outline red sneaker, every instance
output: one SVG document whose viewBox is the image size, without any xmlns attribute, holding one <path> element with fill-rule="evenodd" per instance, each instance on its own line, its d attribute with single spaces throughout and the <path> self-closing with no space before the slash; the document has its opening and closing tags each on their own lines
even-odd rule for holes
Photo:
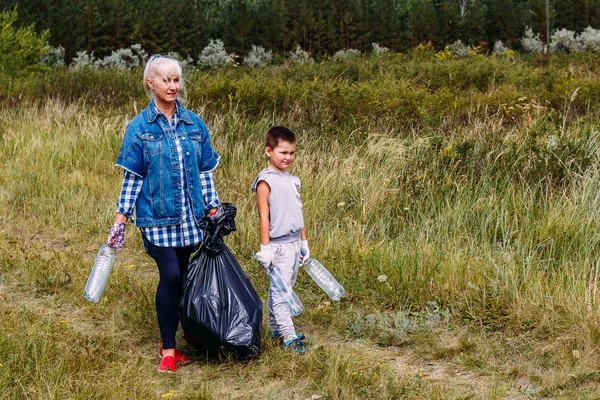
<svg viewBox="0 0 600 400">
<path fill-rule="evenodd" d="M 166 356 L 162 358 L 158 367 L 158 372 L 174 373 L 176 369 L 176 362 L 174 357 L 172 356 Z"/>
<path fill-rule="evenodd" d="M 175 349 L 175 351 L 174 358 L 177 363 L 186 363 L 190 361 L 190 358 L 189 358 L 182 353 Z M 159 352 L 159 354 L 162 358 L 163 354 L 162 343 L 161 345 L 160 343 Z"/>
</svg>

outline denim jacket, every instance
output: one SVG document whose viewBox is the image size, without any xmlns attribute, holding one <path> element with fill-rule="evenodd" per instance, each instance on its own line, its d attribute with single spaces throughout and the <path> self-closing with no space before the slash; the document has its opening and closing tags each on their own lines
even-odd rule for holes
<svg viewBox="0 0 600 400">
<path fill-rule="evenodd" d="M 152 100 L 148 106 L 128 123 L 116 162 L 117 165 L 143 178 L 142 188 L 135 204 L 136 215 L 135 222 L 138 227 L 162 226 L 179 224 L 182 220 L 182 190 L 175 138 L 172 134 L 168 134 L 171 130 L 168 121 L 163 115 L 158 113 Z M 187 190 L 186 195 L 189 197 L 194 218 L 198 225 L 205 214 L 205 209 L 199 173 L 211 171 L 217 166 L 219 157 L 211 146 L 208 129 L 200 117 L 183 107 L 177 99 L 176 104 L 179 117 L 174 133 L 179 137 L 183 155 Z"/>
</svg>

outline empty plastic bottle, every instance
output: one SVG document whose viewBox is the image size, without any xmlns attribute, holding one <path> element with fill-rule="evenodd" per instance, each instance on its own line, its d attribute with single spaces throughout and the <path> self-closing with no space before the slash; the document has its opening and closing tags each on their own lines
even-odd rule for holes
<svg viewBox="0 0 600 400">
<path fill-rule="evenodd" d="M 325 267 L 317 260 L 313 258 L 309 258 L 303 264 L 306 271 L 320 288 L 324 290 L 332 300 L 339 301 L 345 294 L 345 290 Z"/>
<path fill-rule="evenodd" d="M 271 284 L 272 288 L 280 294 L 283 301 L 286 306 L 289 310 L 292 317 L 294 317 L 298 315 L 304 311 L 304 307 L 300 300 L 295 293 L 292 288 L 287 286 L 284 282 L 280 274 L 278 269 L 271 265 L 269 273 L 269 277 Z"/>
<path fill-rule="evenodd" d="M 84 298 L 89 301 L 98 302 L 105 288 L 108 278 L 110 272 L 116 256 L 116 250 L 106 244 L 99 248 L 99 250 L 92 269 L 88 278 L 84 291 Z"/>
</svg>

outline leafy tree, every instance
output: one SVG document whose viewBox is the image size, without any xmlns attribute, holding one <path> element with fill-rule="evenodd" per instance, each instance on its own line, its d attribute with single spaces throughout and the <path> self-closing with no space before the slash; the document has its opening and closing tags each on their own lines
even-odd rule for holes
<svg viewBox="0 0 600 400">
<path fill-rule="evenodd" d="M 37 35 L 33 25 L 22 28 L 15 28 L 14 25 L 18 17 L 16 6 L 13 11 L 9 11 L 0 13 L 0 72 L 8 74 L 10 76 L 20 76 L 34 70 L 38 70 L 44 68 L 40 62 L 40 58 L 48 53 L 49 47 L 48 45 L 49 31 L 45 30 L 41 34 Z"/>
</svg>

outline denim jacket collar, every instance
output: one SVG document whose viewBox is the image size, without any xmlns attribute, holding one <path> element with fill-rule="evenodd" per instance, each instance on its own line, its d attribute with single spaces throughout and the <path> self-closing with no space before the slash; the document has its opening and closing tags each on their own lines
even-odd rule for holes
<svg viewBox="0 0 600 400">
<path fill-rule="evenodd" d="M 192 121 L 186 109 L 182 105 L 179 99 L 176 99 L 176 111 L 178 115 L 179 121 L 185 122 L 186 124 L 191 125 Z M 155 105 L 154 99 L 152 99 L 149 104 L 146 108 L 146 115 L 149 124 L 155 121 L 159 114 Z"/>
</svg>

